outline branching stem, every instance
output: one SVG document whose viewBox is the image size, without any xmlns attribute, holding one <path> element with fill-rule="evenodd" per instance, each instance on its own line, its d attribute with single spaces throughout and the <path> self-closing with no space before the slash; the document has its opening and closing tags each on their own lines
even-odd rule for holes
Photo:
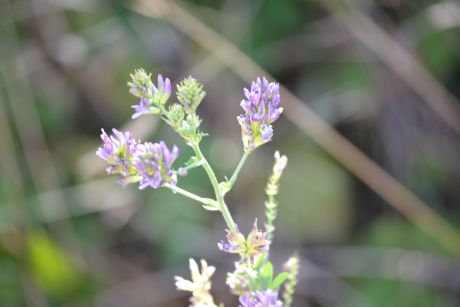
<svg viewBox="0 0 460 307">
<path fill-rule="evenodd" d="M 242 168 L 250 153 L 251 152 L 245 151 L 234 172 L 231 177 L 226 183 L 224 190 L 224 195 L 232 188 L 235 183 L 240 172 Z"/>
<path fill-rule="evenodd" d="M 174 193 L 178 193 L 186 197 L 194 200 L 208 206 L 214 206 L 214 208 L 217 204 L 215 200 L 208 198 L 204 198 L 197 195 L 191 192 L 185 190 L 179 187 L 167 183 L 167 184 L 163 185 L 168 188 L 174 192 Z"/>
<path fill-rule="evenodd" d="M 219 206 L 219 210 L 221 213 L 226 223 L 229 230 L 231 231 L 235 229 L 235 224 L 231 215 L 225 203 L 221 187 L 217 179 L 215 174 L 207 160 L 204 156 L 198 144 L 192 142 L 191 146 L 195 153 L 198 159 L 203 161 L 202 165 L 206 172 L 210 180 L 214 190 L 217 202 Z"/>
</svg>

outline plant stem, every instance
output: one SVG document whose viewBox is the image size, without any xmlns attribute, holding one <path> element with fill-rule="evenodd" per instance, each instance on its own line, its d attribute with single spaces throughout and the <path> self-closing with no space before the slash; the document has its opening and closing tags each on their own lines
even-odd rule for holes
<svg viewBox="0 0 460 307">
<path fill-rule="evenodd" d="M 224 192 L 226 192 L 232 188 L 234 184 L 235 183 L 240 171 L 242 168 L 250 153 L 251 152 L 245 151 L 234 172 L 231 177 L 227 182 L 228 182 L 227 191 Z"/>
<path fill-rule="evenodd" d="M 233 231 L 235 227 L 235 224 L 229 211 L 226 205 L 224 200 L 222 191 L 215 174 L 212 169 L 210 165 L 204 156 L 198 144 L 192 142 L 191 146 L 195 153 L 198 159 L 203 161 L 202 165 L 206 172 L 210 180 L 214 190 L 217 202 L 219 206 L 219 209 L 226 223 L 229 230 Z"/>
<path fill-rule="evenodd" d="M 184 196 L 194 200 L 208 206 L 214 206 L 216 205 L 216 201 L 212 199 L 208 198 L 204 198 L 183 189 L 179 187 L 172 185 L 168 183 L 164 185 L 164 186 L 170 189 L 175 193 L 177 192 L 178 193 Z"/>
<path fill-rule="evenodd" d="M 275 199 L 274 195 L 270 194 L 268 194 L 268 198 L 265 203 L 265 213 L 267 221 L 265 225 L 266 233 L 266 239 L 271 242 L 272 242 L 274 229 L 275 231 L 274 220 L 276 219 L 277 211 L 277 202 Z"/>
</svg>

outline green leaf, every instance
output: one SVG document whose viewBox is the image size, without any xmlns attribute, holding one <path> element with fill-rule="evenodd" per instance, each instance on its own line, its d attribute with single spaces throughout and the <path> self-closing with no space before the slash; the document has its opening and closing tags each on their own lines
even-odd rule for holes
<svg viewBox="0 0 460 307">
<path fill-rule="evenodd" d="M 290 275 L 286 272 L 283 272 L 278 275 L 277 276 L 271 283 L 270 287 L 271 289 L 275 289 L 279 287 L 289 276 Z"/>
<path fill-rule="evenodd" d="M 38 230 L 29 232 L 27 236 L 28 257 L 32 271 L 39 285 L 48 293 L 58 297 L 65 297 L 71 292 L 76 291 L 82 282 L 82 275 L 74 264 L 71 259 L 55 242 L 50 239 L 44 231 Z"/>
<path fill-rule="evenodd" d="M 263 278 L 268 278 L 271 282 L 273 275 L 273 267 L 271 263 L 270 262 L 266 262 L 261 268 L 261 276 L 265 277 Z"/>
<path fill-rule="evenodd" d="M 271 263 L 270 262 L 266 262 L 261 268 L 260 273 L 260 284 L 259 284 L 262 289 L 265 289 L 269 287 L 272 281 L 273 275 L 273 267 Z"/>
<path fill-rule="evenodd" d="M 266 258 L 266 255 L 264 254 L 260 254 L 262 255 L 258 255 L 253 266 L 254 269 L 258 269 L 259 267 Z"/>
</svg>

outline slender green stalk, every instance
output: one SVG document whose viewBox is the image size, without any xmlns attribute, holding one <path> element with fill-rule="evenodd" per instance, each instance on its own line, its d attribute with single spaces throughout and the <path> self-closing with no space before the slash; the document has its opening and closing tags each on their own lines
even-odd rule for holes
<svg viewBox="0 0 460 307">
<path fill-rule="evenodd" d="M 195 153 L 198 159 L 203 161 L 202 165 L 206 172 L 210 180 L 213 187 L 218 205 L 219 205 L 219 209 L 226 223 L 229 230 L 231 231 L 235 229 L 235 224 L 231 215 L 225 203 L 223 196 L 222 190 L 217 179 L 215 174 L 212 169 L 210 165 L 204 156 L 198 144 L 192 142 L 191 146 Z"/>
<path fill-rule="evenodd" d="M 250 153 L 251 152 L 245 151 L 234 172 L 231 177 L 226 183 L 224 190 L 224 194 L 230 190 L 232 190 L 231 189 L 235 183 L 238 176 L 242 168 Z"/>
<path fill-rule="evenodd" d="M 208 198 L 204 198 L 176 186 L 174 186 L 168 183 L 168 184 L 163 185 L 166 187 L 170 189 L 175 193 L 178 193 L 184 196 L 194 200 L 208 206 L 216 207 L 217 203 L 215 200 Z"/>
<path fill-rule="evenodd" d="M 276 218 L 277 214 L 277 208 L 278 204 L 274 196 L 269 194 L 267 199 L 265 203 L 265 213 L 267 220 L 267 221 L 265 225 L 266 233 L 266 239 L 271 242 L 273 238 L 273 234 L 275 229 L 274 222 Z"/>
</svg>

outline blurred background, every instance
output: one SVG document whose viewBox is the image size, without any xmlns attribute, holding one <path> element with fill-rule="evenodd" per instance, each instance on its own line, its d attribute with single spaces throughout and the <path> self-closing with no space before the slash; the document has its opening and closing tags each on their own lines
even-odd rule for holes
<svg viewBox="0 0 460 307">
<path fill-rule="evenodd" d="M 286 86 L 282 96 L 285 114 L 275 125 L 274 140 L 251 154 L 233 191 L 227 196 L 229 207 L 243 232 L 248 232 L 256 216 L 262 223 L 265 186 L 277 148 L 290 159 L 281 187 L 272 256 L 278 272 L 284 260 L 296 250 L 301 257 L 302 270 L 293 306 L 447 306 L 460 306 L 460 104 L 460 3 L 456 1 L 413 1 L 391 0 L 368 1 L 276 0 L 199 0 L 191 1 L 153 0 L 94 1 L 72 0 L 0 0 L 0 306 L 187 306 L 187 293 L 175 291 L 173 275 L 189 276 L 188 258 L 204 258 L 217 267 L 212 289 L 217 300 L 236 307 L 236 298 L 226 293 L 225 272 L 232 270 L 235 257 L 219 252 L 215 243 L 224 238 L 224 222 L 218 214 L 205 211 L 187 199 L 163 189 L 138 191 L 134 185 L 123 189 L 104 173 L 104 164 L 95 156 L 101 128 L 130 129 L 137 139 L 164 140 L 181 148 L 181 163 L 190 158 L 191 150 L 165 125 L 152 116 L 130 120 L 136 99 L 128 94 L 126 83 L 135 67 L 166 75 L 175 83 L 190 74 L 205 84 L 207 95 L 199 110 L 207 136 L 203 141 L 203 149 L 221 179 L 232 174 L 242 152 L 240 129 L 237 120 L 243 87 L 262 73 Z M 203 170 L 195 168 L 179 185 L 204 196 L 212 196 L 212 189 Z"/>
</svg>

